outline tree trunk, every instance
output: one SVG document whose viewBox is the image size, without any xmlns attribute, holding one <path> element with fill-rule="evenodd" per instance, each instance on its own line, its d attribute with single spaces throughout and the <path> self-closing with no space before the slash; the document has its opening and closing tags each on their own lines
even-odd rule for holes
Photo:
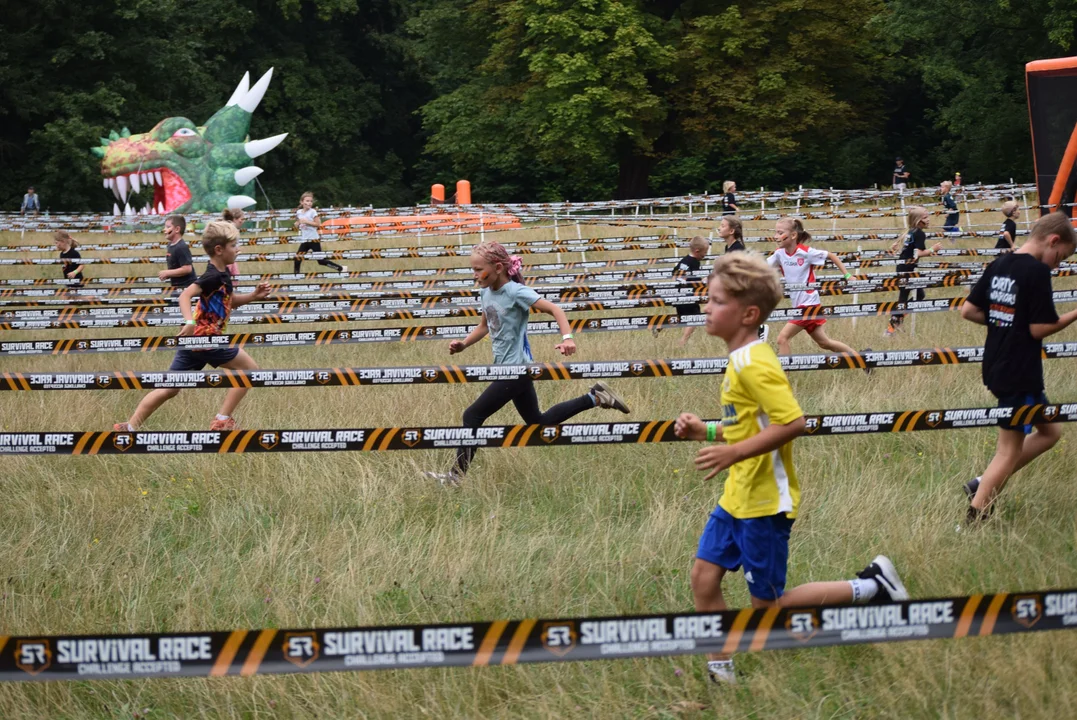
<svg viewBox="0 0 1077 720">
<path fill-rule="evenodd" d="M 636 154 L 629 150 L 620 157 L 618 184 L 615 199 L 629 199 L 644 198 L 649 196 L 649 176 L 657 161 L 651 157 Z"/>
</svg>

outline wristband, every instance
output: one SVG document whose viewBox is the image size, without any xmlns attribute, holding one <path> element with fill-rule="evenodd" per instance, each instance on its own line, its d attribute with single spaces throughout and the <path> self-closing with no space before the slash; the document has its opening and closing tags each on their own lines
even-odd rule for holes
<svg viewBox="0 0 1077 720">
<path fill-rule="evenodd" d="M 851 278 L 852 277 L 851 273 L 845 273 L 844 275 L 844 279 L 847 280 Z"/>
<path fill-rule="evenodd" d="M 562 335 L 562 340 L 564 341 L 569 340 L 573 340 L 574 339 L 574 335 L 570 333 Z"/>
<path fill-rule="evenodd" d="M 195 325 L 197 324 L 195 320 L 193 319 L 189 319 L 191 320 L 185 320 L 184 323 L 186 325 Z"/>
<path fill-rule="evenodd" d="M 706 441 L 712 442 L 716 440 L 717 434 L 717 422 L 713 421 L 706 423 Z"/>
</svg>

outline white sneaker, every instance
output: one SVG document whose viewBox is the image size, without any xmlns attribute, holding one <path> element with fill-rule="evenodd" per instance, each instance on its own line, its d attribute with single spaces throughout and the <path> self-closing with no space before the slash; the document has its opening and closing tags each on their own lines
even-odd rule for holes
<svg viewBox="0 0 1077 720">
<path fill-rule="evenodd" d="M 737 680 L 733 660 L 722 660 L 708 661 L 707 666 L 708 673 L 712 682 L 719 684 L 729 684 L 733 685 L 737 684 Z"/>
<path fill-rule="evenodd" d="M 873 600 L 874 605 L 905 600 L 909 599 L 909 594 L 902 582 L 892 562 L 884 554 L 875 557 L 871 564 L 856 576 L 862 579 L 874 579 L 879 587 L 879 591 Z"/>
<path fill-rule="evenodd" d="M 769 335 L 769 325 L 763 324 L 759 326 L 758 332 L 758 336 L 759 340 L 763 342 L 767 342 Z"/>
<path fill-rule="evenodd" d="M 453 471 L 445 472 L 422 471 L 424 477 L 436 480 L 444 487 L 456 488 L 460 487 L 463 477 Z"/>
</svg>

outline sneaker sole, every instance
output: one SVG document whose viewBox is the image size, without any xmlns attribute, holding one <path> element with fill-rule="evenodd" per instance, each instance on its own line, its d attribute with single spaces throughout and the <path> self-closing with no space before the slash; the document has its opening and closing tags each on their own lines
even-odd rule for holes
<svg viewBox="0 0 1077 720">
<path fill-rule="evenodd" d="M 964 483 L 962 488 L 968 500 L 971 502 L 974 498 L 978 489 L 978 484 L 976 490 L 974 490 L 970 487 L 970 483 Z"/>
<path fill-rule="evenodd" d="M 889 593 L 893 601 L 900 601 L 909 599 L 909 594 L 902 582 L 893 564 L 890 559 L 883 555 L 878 555 L 872 562 L 879 567 L 884 578 L 894 588 Z"/>
</svg>

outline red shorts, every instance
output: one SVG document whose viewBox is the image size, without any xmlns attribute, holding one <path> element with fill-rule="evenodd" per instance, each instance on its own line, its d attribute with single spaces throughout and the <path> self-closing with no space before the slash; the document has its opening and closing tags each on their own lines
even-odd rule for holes
<svg viewBox="0 0 1077 720">
<path fill-rule="evenodd" d="M 809 318 L 811 319 L 791 320 L 790 322 L 795 325 L 802 328 L 810 334 L 827 323 L 825 318 Z M 799 308 L 803 308 L 805 309 L 818 306 L 812 305 L 807 306 L 799 306 Z"/>
</svg>

